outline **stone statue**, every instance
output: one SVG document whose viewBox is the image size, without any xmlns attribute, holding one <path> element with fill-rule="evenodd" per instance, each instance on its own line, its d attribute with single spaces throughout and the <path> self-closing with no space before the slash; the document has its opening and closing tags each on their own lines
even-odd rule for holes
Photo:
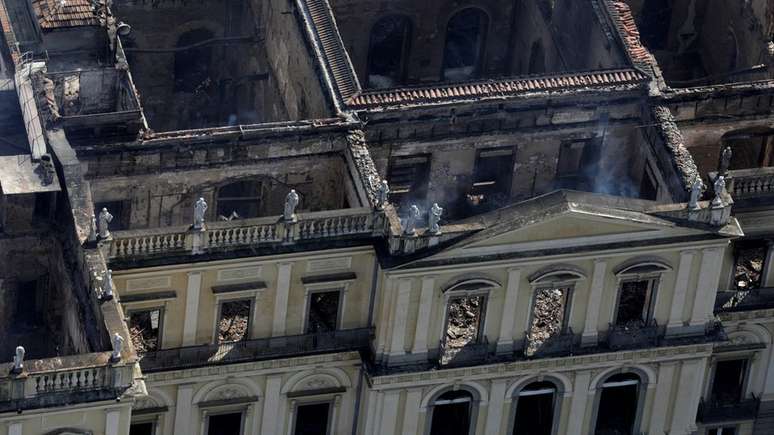
<svg viewBox="0 0 774 435">
<path fill-rule="evenodd" d="M 112 270 L 109 269 L 105 271 L 103 277 L 102 292 L 101 296 L 103 300 L 109 300 L 113 298 L 113 292 L 114 284 L 112 278 Z"/>
<path fill-rule="evenodd" d="M 733 154 L 733 152 L 730 146 L 727 146 L 722 152 L 719 165 L 718 171 L 718 175 L 726 176 L 730 167 L 731 162 Z"/>
<path fill-rule="evenodd" d="M 717 178 L 714 184 L 715 197 L 712 202 L 712 207 L 723 207 L 723 198 L 726 192 L 726 184 L 724 176 L 720 175 Z"/>
<path fill-rule="evenodd" d="M 299 202 L 299 197 L 295 190 L 291 189 L 287 195 L 285 201 L 283 220 L 295 222 L 297 219 L 295 212 L 295 210 Z"/>
<path fill-rule="evenodd" d="M 193 230 L 200 230 L 204 229 L 205 217 L 206 210 L 208 209 L 208 205 L 204 199 L 200 197 L 194 204 L 194 215 Z"/>
<path fill-rule="evenodd" d="M 388 199 L 390 191 L 389 186 L 387 180 L 383 179 L 380 184 L 379 189 L 377 195 L 377 208 L 382 211 L 388 203 Z"/>
<path fill-rule="evenodd" d="M 111 360 L 115 361 L 120 360 L 121 356 L 121 351 L 124 339 L 119 333 L 115 333 L 112 338 L 112 344 L 113 350 L 111 356 Z"/>
<path fill-rule="evenodd" d="M 688 208 L 691 210 L 697 210 L 701 208 L 698 203 L 701 196 L 704 185 L 700 177 L 696 176 L 691 188 L 691 192 L 690 197 Z"/>
<path fill-rule="evenodd" d="M 87 242 L 96 242 L 97 240 L 97 222 L 96 217 L 92 212 L 90 226 Z"/>
<path fill-rule="evenodd" d="M 15 355 L 13 361 L 13 366 L 12 373 L 21 373 L 23 370 L 23 364 L 25 353 L 25 349 L 21 346 L 17 346 L 15 350 Z"/>
<path fill-rule="evenodd" d="M 441 232 L 439 223 L 443 212 L 443 208 L 439 207 L 437 203 L 434 203 L 430 210 L 429 214 L 428 219 L 429 232 L 433 234 L 438 234 Z"/>
<path fill-rule="evenodd" d="M 108 212 L 107 208 L 103 208 L 99 214 L 98 219 L 98 231 L 100 239 L 107 239 L 111 237 L 108 225 L 113 219 L 113 215 Z"/>
<path fill-rule="evenodd" d="M 411 205 L 409 211 L 409 215 L 406 221 L 405 234 L 413 236 L 416 235 L 416 228 L 421 215 L 419 208 L 415 205 Z"/>
</svg>

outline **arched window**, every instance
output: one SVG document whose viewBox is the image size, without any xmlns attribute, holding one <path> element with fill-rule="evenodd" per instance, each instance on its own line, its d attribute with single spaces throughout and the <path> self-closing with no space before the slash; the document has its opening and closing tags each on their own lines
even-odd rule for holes
<svg viewBox="0 0 774 435">
<path fill-rule="evenodd" d="M 525 356 L 547 355 L 561 353 L 571 349 L 574 342 L 574 335 L 569 326 L 569 318 L 572 296 L 576 282 L 585 279 L 585 275 L 571 266 L 560 266 L 549 268 L 538 272 L 529 278 L 530 282 L 533 287 L 529 328 L 525 335 L 526 341 L 524 351 Z"/>
<path fill-rule="evenodd" d="M 531 48 L 528 74 L 540 74 L 545 73 L 546 69 L 545 62 L 545 55 L 542 43 L 542 41 L 538 40 L 533 43 Z"/>
<path fill-rule="evenodd" d="M 669 0 L 646 0 L 638 17 L 637 23 L 641 36 L 642 40 L 647 47 L 652 50 L 658 50 L 667 49 L 669 33 L 672 16 L 672 2 Z"/>
<path fill-rule="evenodd" d="M 466 8 L 456 13 L 449 21 L 447 25 L 443 65 L 443 79 L 450 80 L 464 80 L 473 77 L 479 73 L 488 23 L 488 17 L 483 11 L 477 8 Z"/>
<path fill-rule="evenodd" d="M 217 192 L 217 214 L 221 219 L 248 218 L 258 217 L 261 195 L 260 182 L 253 180 L 242 180 L 225 185 L 220 187 Z"/>
<path fill-rule="evenodd" d="M 640 408 L 640 394 L 643 390 L 640 377 L 634 373 L 623 373 L 610 376 L 601 384 L 594 435 L 633 435 L 637 433 L 638 419 Z"/>
<path fill-rule="evenodd" d="M 474 434 L 476 407 L 475 399 L 472 393 L 464 389 L 444 392 L 432 402 L 430 435 L 470 435 Z"/>
<path fill-rule="evenodd" d="M 515 409 L 512 435 L 550 435 L 554 433 L 559 414 L 556 409 L 558 404 L 558 390 L 555 383 L 543 381 L 530 383 L 520 390 L 514 397 Z"/>
<path fill-rule="evenodd" d="M 372 29 L 370 37 L 368 68 L 368 87 L 375 88 L 390 88 L 403 81 L 404 65 L 410 39 L 411 29 L 411 23 L 409 17 L 398 15 L 392 15 L 379 20 Z"/>
<path fill-rule="evenodd" d="M 210 77 L 210 73 L 212 58 L 212 48 L 202 43 L 213 38 L 213 33 L 206 29 L 195 29 L 184 33 L 179 37 L 176 46 L 179 50 L 175 52 L 174 67 L 175 91 L 184 92 L 193 92 L 198 88 Z"/>
<path fill-rule="evenodd" d="M 483 327 L 486 314 L 487 301 L 491 290 L 499 286 L 496 282 L 486 279 L 468 279 L 456 283 L 444 291 L 444 296 L 446 300 L 446 310 L 444 328 L 441 344 L 440 362 L 442 365 L 461 364 L 487 357 L 488 345 L 484 333 Z"/>
<path fill-rule="evenodd" d="M 722 146 L 720 152 L 726 147 L 731 147 L 732 151 L 732 155 L 730 169 L 735 170 L 756 168 L 770 166 L 774 164 L 774 141 L 771 140 L 774 135 L 774 130 L 766 128 L 752 128 L 750 129 L 741 130 L 730 132 L 723 136 L 722 141 Z"/>
</svg>

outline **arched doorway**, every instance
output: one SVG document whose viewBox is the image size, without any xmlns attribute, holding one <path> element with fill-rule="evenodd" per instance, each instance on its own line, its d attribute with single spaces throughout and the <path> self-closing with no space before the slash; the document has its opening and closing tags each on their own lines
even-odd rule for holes
<svg viewBox="0 0 774 435">
<path fill-rule="evenodd" d="M 477 8 L 466 8 L 456 13 L 449 21 L 447 25 L 442 78 L 446 80 L 465 80 L 479 75 L 488 25 L 488 18 L 485 12 Z"/>
</svg>

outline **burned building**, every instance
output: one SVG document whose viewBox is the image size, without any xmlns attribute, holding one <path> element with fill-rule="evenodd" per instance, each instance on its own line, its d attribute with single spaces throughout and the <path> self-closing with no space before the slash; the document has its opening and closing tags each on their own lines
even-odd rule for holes
<svg viewBox="0 0 774 435">
<path fill-rule="evenodd" d="M 774 428 L 774 169 L 771 5 L 766 1 L 472 0 L 459 1 L 277 0 L 266 1 L 0 0 L 0 434 L 213 435 L 262 434 L 634 434 L 762 435 Z"/>
</svg>

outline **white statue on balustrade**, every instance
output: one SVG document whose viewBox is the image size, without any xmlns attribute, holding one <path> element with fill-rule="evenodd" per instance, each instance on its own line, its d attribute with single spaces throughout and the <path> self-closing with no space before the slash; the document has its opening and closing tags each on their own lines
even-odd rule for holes
<svg viewBox="0 0 774 435">
<path fill-rule="evenodd" d="M 702 181 L 700 176 L 697 175 L 691 187 L 691 190 L 689 204 L 689 210 L 699 210 L 700 208 L 698 203 L 701 196 L 704 185 Z"/>
<path fill-rule="evenodd" d="M 112 348 L 113 348 L 111 356 L 111 360 L 114 361 L 120 360 L 121 356 L 121 352 L 124 340 L 124 339 L 119 333 L 115 333 L 112 338 L 111 343 L 112 341 Z"/>
<path fill-rule="evenodd" d="M 441 232 L 440 225 L 439 225 L 441 217 L 443 210 L 437 203 L 434 203 L 430 210 L 428 218 L 428 222 L 429 232 L 433 234 L 440 234 Z"/>
<path fill-rule="evenodd" d="M 23 372 L 23 364 L 25 353 L 25 348 L 21 346 L 17 346 L 15 350 L 15 355 L 13 359 L 13 366 L 12 373 L 17 374 Z"/>
<path fill-rule="evenodd" d="M 377 208 L 382 211 L 388 203 L 388 201 L 390 190 L 388 183 L 386 179 L 382 179 L 379 185 L 379 189 L 377 193 Z"/>
<path fill-rule="evenodd" d="M 299 196 L 293 188 L 286 196 L 283 217 L 285 221 L 295 222 L 297 219 L 295 212 L 296 207 L 299 203 Z"/>
<path fill-rule="evenodd" d="M 419 222 L 421 215 L 421 213 L 417 205 L 411 205 L 409 209 L 409 215 L 406 220 L 406 224 L 404 233 L 407 235 L 415 236 L 417 232 L 416 228 Z"/>
<path fill-rule="evenodd" d="M 194 203 L 194 215 L 193 230 L 203 230 L 205 221 L 205 214 L 208 208 L 206 201 L 201 197 Z"/>
<path fill-rule="evenodd" d="M 113 220 L 114 216 L 110 214 L 107 208 L 103 208 L 99 214 L 98 219 L 98 227 L 99 237 L 102 239 L 109 239 L 111 236 L 109 229 L 109 223 Z"/>
</svg>

